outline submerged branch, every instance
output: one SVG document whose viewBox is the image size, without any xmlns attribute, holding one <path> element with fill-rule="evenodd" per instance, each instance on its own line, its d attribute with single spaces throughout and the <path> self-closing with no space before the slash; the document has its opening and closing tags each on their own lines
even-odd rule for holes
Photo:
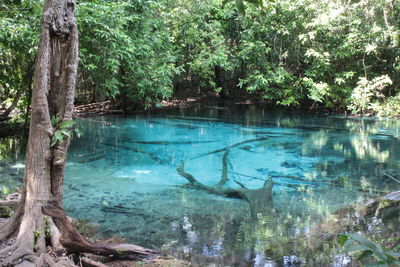
<svg viewBox="0 0 400 267">
<path fill-rule="evenodd" d="M 195 159 L 203 157 L 208 155 L 215 154 L 217 153 L 226 151 L 238 146 L 248 143 L 257 142 L 266 140 L 270 139 L 267 137 L 261 137 L 259 138 L 251 139 L 239 142 L 222 148 L 216 150 L 201 154 L 191 159 Z"/>
<path fill-rule="evenodd" d="M 400 183 L 400 180 L 399 180 L 392 176 L 386 173 L 383 173 L 384 175 L 393 180 L 397 182 L 398 183 Z"/>
<path fill-rule="evenodd" d="M 214 143 L 219 141 L 128 141 L 128 143 L 137 144 L 157 145 L 176 145 L 195 144 L 210 143 Z"/>
<path fill-rule="evenodd" d="M 184 161 L 181 161 L 181 163 L 177 169 L 178 174 L 187 179 L 192 187 L 201 190 L 205 191 L 212 194 L 217 195 L 241 199 L 247 199 L 247 197 L 240 189 L 220 188 L 213 188 L 215 187 L 208 186 L 198 181 L 197 180 L 194 176 L 184 171 Z"/>
<path fill-rule="evenodd" d="M 148 155 L 151 159 L 157 162 L 162 165 L 168 165 L 170 162 L 166 160 L 162 159 L 158 157 L 154 154 L 150 152 L 143 151 L 139 149 L 126 146 L 122 145 L 113 144 L 104 142 L 100 142 L 101 144 L 115 148 L 121 148 L 125 150 L 129 150 L 138 153 L 140 153 Z"/>
<path fill-rule="evenodd" d="M 262 187 L 258 189 L 249 189 L 239 182 L 234 181 L 241 187 L 237 189 L 229 188 L 224 187 L 229 178 L 228 179 L 227 172 L 228 152 L 225 152 L 223 159 L 223 170 L 222 177 L 218 185 L 214 187 L 206 185 L 200 182 L 192 175 L 188 173 L 184 170 L 184 161 L 181 161 L 181 163 L 177 169 L 178 174 L 185 178 L 189 181 L 190 186 L 196 189 L 200 190 L 216 195 L 227 197 L 242 199 L 248 202 L 250 207 L 250 214 L 253 219 L 257 219 L 260 214 L 266 215 L 272 213 L 272 188 L 274 184 L 271 177 L 267 179 Z"/>
</svg>

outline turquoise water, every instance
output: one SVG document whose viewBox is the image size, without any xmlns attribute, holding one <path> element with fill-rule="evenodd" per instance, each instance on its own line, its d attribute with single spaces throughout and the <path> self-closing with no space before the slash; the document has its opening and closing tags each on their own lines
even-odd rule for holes
<svg viewBox="0 0 400 267">
<path fill-rule="evenodd" d="M 382 192 L 400 189 L 399 162 L 400 158 L 398 121 L 380 121 L 369 119 L 353 119 L 331 116 L 317 116 L 273 111 L 257 106 L 240 106 L 234 109 L 218 108 L 188 109 L 160 114 L 120 117 L 102 117 L 77 119 L 77 127 L 81 133 L 79 138 L 75 137 L 71 145 L 66 171 L 64 198 L 65 209 L 72 217 L 89 220 L 98 226 L 98 236 L 104 238 L 119 236 L 130 242 L 164 251 L 204 266 L 209 263 L 214 263 L 218 266 L 291 266 L 290 262 L 303 261 L 304 243 L 297 244 L 296 240 L 312 235 L 314 226 L 333 212 L 354 203 L 361 202 Z M 224 187 L 237 189 L 242 186 L 255 190 L 261 188 L 269 176 L 273 177 L 273 203 L 264 203 L 272 208 L 271 214 L 259 214 L 258 221 L 250 217 L 249 204 L 243 200 L 214 195 L 203 191 L 185 187 L 188 181 L 177 173 L 176 169 L 182 160 L 185 164 L 185 170 L 203 184 L 216 187 L 221 178 L 224 152 L 226 147 L 230 147 L 227 161 L 228 181 Z M 4 157 L 2 182 L 8 186 L 20 183 L 20 177 L 23 169 L 22 152 L 10 158 Z M 347 259 L 337 254 L 331 261 L 343 267 Z M 293 245 L 277 249 L 277 241 Z"/>
</svg>

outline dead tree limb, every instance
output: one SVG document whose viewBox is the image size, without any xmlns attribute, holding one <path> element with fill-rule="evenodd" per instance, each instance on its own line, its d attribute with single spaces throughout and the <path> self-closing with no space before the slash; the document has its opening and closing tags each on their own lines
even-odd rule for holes
<svg viewBox="0 0 400 267">
<path fill-rule="evenodd" d="M 228 188 L 218 188 L 206 185 L 200 182 L 190 174 L 184 171 L 184 160 L 183 162 L 182 160 L 180 165 L 177 169 L 178 174 L 187 179 L 188 180 L 191 187 L 216 195 L 233 198 L 242 199 L 247 199 L 247 196 L 240 190 Z"/>
<path fill-rule="evenodd" d="M 267 215 L 271 213 L 273 207 L 272 198 L 272 192 L 273 182 L 271 177 L 267 179 L 262 187 L 258 189 L 248 189 L 241 185 L 241 188 L 228 188 L 224 187 L 224 186 L 228 180 L 227 171 L 225 178 L 225 174 L 222 174 L 222 178 L 217 186 L 209 186 L 204 184 L 200 182 L 192 175 L 184 171 L 184 161 L 182 161 L 177 169 L 178 174 L 187 179 L 189 182 L 190 187 L 210 193 L 216 195 L 233 198 L 242 199 L 248 202 L 250 207 L 250 214 L 253 219 L 259 218 L 259 215 Z M 227 157 L 228 153 L 226 153 L 223 158 L 223 169 L 226 169 L 227 161 Z"/>
</svg>

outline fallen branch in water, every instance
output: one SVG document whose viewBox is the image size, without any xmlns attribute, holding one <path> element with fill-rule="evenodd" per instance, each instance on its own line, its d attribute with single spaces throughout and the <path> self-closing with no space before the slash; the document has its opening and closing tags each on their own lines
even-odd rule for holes
<svg viewBox="0 0 400 267">
<path fill-rule="evenodd" d="M 270 139 L 267 137 L 261 137 L 259 138 L 251 139 L 239 142 L 222 148 L 209 152 L 201 154 L 191 159 L 196 159 L 201 157 L 226 151 L 238 146 L 248 143 L 257 142 L 266 140 Z"/>
<path fill-rule="evenodd" d="M 177 169 L 178 174 L 187 179 L 191 188 L 201 190 L 216 195 L 227 197 L 242 199 L 248 202 L 250 207 L 250 214 L 253 219 L 257 219 L 260 214 L 267 215 L 271 213 L 273 208 L 272 195 L 272 189 L 274 184 L 271 177 L 267 180 L 261 188 L 257 189 L 247 189 L 244 185 L 237 181 L 235 181 L 241 188 L 233 188 L 225 187 L 229 180 L 227 168 L 228 168 L 228 161 L 229 149 L 226 149 L 222 161 L 222 171 L 220 180 L 216 186 L 209 186 L 200 182 L 192 175 L 184 170 L 184 161 L 182 161 Z"/>
<path fill-rule="evenodd" d="M 399 180 L 392 176 L 386 173 L 384 173 L 382 174 L 397 182 L 400 183 L 400 180 Z"/>
</svg>

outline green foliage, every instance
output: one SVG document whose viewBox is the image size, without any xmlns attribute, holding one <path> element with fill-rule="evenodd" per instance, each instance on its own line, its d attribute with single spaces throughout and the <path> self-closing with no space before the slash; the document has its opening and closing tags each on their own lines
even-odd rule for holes
<svg viewBox="0 0 400 267">
<path fill-rule="evenodd" d="M 360 78 L 359 83 L 358 81 L 357 86 L 353 91 L 351 98 L 351 104 L 349 107 L 349 109 L 357 113 L 364 113 L 372 108 L 375 103 L 372 101 L 379 98 L 384 98 L 381 92 L 387 85 L 391 85 L 392 83 L 391 79 L 386 75 L 374 78 L 371 82 L 364 78 Z"/>
<path fill-rule="evenodd" d="M 175 93 L 198 94 L 211 93 L 230 96 L 230 91 L 237 91 L 240 95 L 251 94 L 279 105 L 291 106 L 324 107 L 343 111 L 347 109 L 355 113 L 376 113 L 380 115 L 395 115 L 399 113 L 398 97 L 400 93 L 400 0 L 372 0 L 350 1 L 275 0 L 271 1 L 251 0 L 175 0 L 144 1 L 122 0 L 108 1 L 84 0 L 79 2 L 77 7 L 80 36 L 80 61 L 77 91 L 77 103 L 111 99 L 123 109 L 130 110 L 140 107 L 161 106 L 160 102 Z M 15 1 L 5 0 L 0 5 L 0 99 L 4 107 L 10 106 L 13 100 L 20 97 L 18 107 L 22 110 L 28 105 L 37 43 L 42 1 Z"/>
<path fill-rule="evenodd" d="M 80 3 L 78 7 L 78 22 L 80 33 L 80 71 L 78 94 L 84 92 L 89 86 L 98 95 L 112 98 L 121 98 L 123 108 L 127 109 L 134 104 L 142 103 L 147 106 L 154 102 L 158 102 L 172 94 L 172 77 L 175 70 L 173 65 L 174 59 L 170 37 L 164 22 L 162 2 L 140 1 L 127 1 L 85 1 Z M 89 96 L 94 95 L 90 92 Z M 82 100 L 86 102 L 87 98 Z"/>
<path fill-rule="evenodd" d="M 38 0 L 26 1 L 17 1 L 5 0 L 0 2 L 0 98 L 1 108 L 5 109 L 11 106 L 14 99 L 16 99 L 19 110 L 24 110 L 28 104 L 33 74 L 33 68 L 39 34 L 39 22 L 42 10 L 42 1 Z"/>
<path fill-rule="evenodd" d="M 62 121 L 59 115 L 57 113 L 57 115 L 51 118 L 52 128 L 53 126 L 54 132 L 54 133 L 51 140 L 51 147 L 55 146 L 59 141 L 60 143 L 64 141 L 64 138 L 71 138 L 72 134 L 72 128 L 75 123 L 74 121 L 68 121 L 70 120 Z"/>
<path fill-rule="evenodd" d="M 11 192 L 9 187 L 3 185 L 1 188 L 0 192 L 2 196 L 6 196 L 7 195 L 11 193 L 9 192 Z"/>
<path fill-rule="evenodd" d="M 360 252 L 356 260 L 361 260 L 372 257 L 378 261 L 370 263 L 366 266 L 395 266 L 400 264 L 400 253 L 393 251 L 389 251 L 374 243 L 362 236 L 358 234 L 344 234 L 339 236 L 339 240 L 340 244 L 344 249 L 344 253 L 355 252 Z"/>
<path fill-rule="evenodd" d="M 224 35 L 223 25 L 220 19 L 223 14 L 221 14 L 220 5 L 220 1 L 210 1 L 206 4 L 202 2 L 191 0 L 179 0 L 169 7 L 169 13 L 167 22 L 171 27 L 171 39 L 173 42 L 177 57 L 175 64 L 177 72 L 175 79 L 178 82 L 190 81 L 190 86 L 200 88 L 209 87 L 213 89 L 217 87 L 215 73 L 215 68 L 218 67 L 228 70 L 232 68 L 229 59 L 229 47 L 227 47 Z"/>
<path fill-rule="evenodd" d="M 45 237 L 47 238 L 51 238 L 51 233 L 50 222 L 50 218 L 46 216 L 44 217 L 45 225 Z"/>
</svg>

